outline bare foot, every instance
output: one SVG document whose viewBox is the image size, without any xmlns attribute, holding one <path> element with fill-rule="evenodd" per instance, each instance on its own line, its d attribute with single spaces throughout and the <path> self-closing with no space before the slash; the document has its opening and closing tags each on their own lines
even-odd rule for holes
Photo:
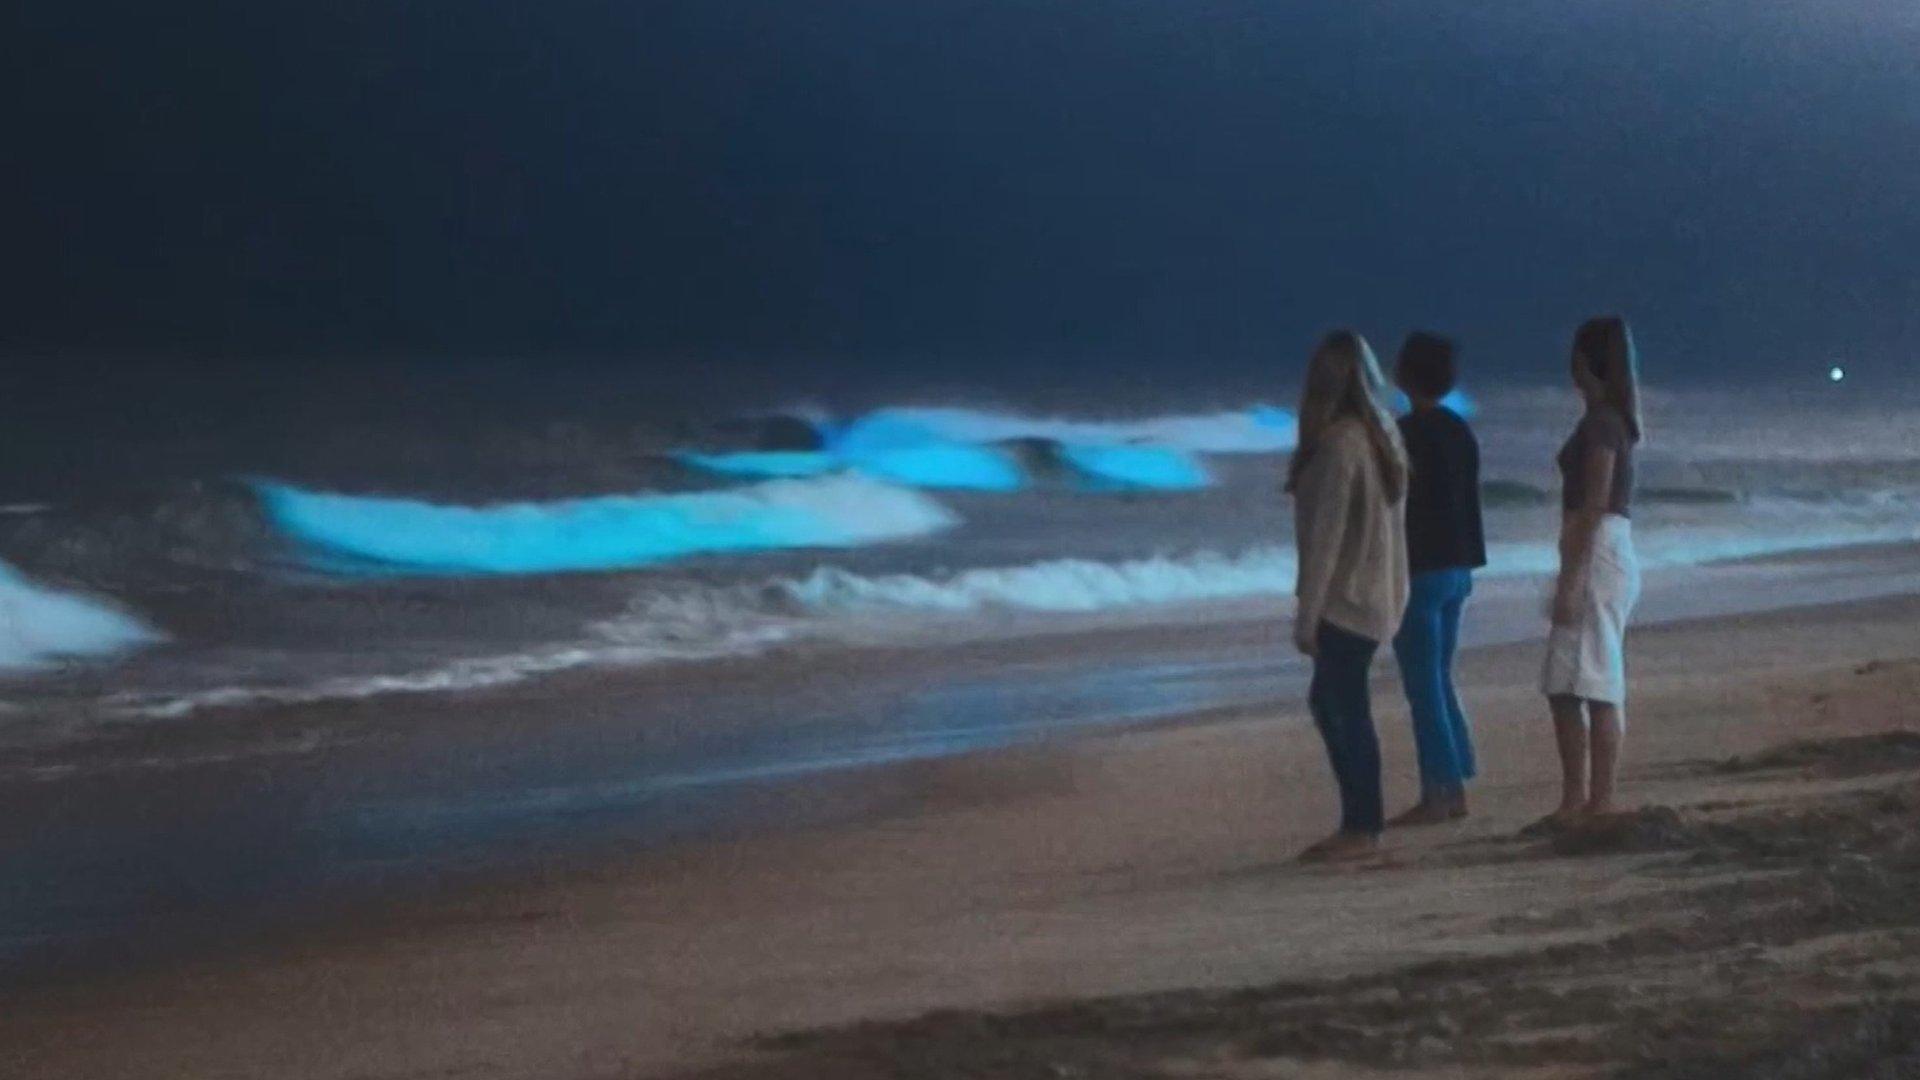
<svg viewBox="0 0 1920 1080">
<path fill-rule="evenodd" d="M 1387 822 L 1388 827 L 1416 827 L 1443 824 L 1451 820 L 1455 815 L 1448 803 L 1440 801 L 1423 801 Z M 1464 806 L 1460 812 L 1464 815 Z"/>
<path fill-rule="evenodd" d="M 1578 824 L 1586 815 L 1585 805 L 1571 806 L 1564 805 L 1521 830 L 1523 835 L 1537 835 L 1557 832 Z"/>
<path fill-rule="evenodd" d="M 1332 863 L 1353 861 L 1371 857 L 1378 852 L 1379 844 L 1377 837 L 1367 833 L 1341 832 L 1312 846 L 1300 856 L 1302 862 L 1325 862 Z"/>
<path fill-rule="evenodd" d="M 1617 812 L 1616 807 L 1610 798 L 1602 800 L 1590 800 L 1582 810 L 1583 816 L 1588 817 L 1598 817 L 1610 815 Z"/>
<path fill-rule="evenodd" d="M 1364 833 L 1341 833 L 1324 852 L 1323 858 L 1330 862 L 1341 862 L 1359 860 L 1372 857 L 1379 852 L 1379 838 L 1375 835 Z"/>
<path fill-rule="evenodd" d="M 1452 819 L 1460 819 L 1469 816 L 1469 810 L 1466 796 L 1463 792 L 1453 797 L 1447 806 L 1448 816 Z"/>
<path fill-rule="evenodd" d="M 1297 857 L 1299 862 L 1307 863 L 1323 861 L 1327 850 L 1339 839 L 1341 834 L 1337 833 L 1308 846 Z"/>
</svg>

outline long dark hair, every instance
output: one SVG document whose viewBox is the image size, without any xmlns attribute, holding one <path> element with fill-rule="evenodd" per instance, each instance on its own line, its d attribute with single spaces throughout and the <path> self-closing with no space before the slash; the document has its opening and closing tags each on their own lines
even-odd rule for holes
<svg viewBox="0 0 1920 1080">
<path fill-rule="evenodd" d="M 1640 402 L 1637 352 L 1630 328 L 1623 317 L 1615 315 L 1589 319 L 1577 329 L 1572 348 L 1578 360 L 1605 388 L 1607 402 L 1620 412 L 1635 442 L 1644 441 L 1645 431 Z"/>
</svg>

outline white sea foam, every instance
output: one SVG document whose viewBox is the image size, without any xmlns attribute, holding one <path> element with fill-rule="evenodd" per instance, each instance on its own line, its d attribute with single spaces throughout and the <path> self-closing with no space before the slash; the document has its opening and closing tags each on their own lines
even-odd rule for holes
<svg viewBox="0 0 1920 1080">
<path fill-rule="evenodd" d="M 902 610 L 962 613 L 994 608 L 1040 612 L 1093 612 L 1145 605 L 1286 594 L 1293 588 L 1294 554 L 1290 548 L 1268 546 L 1231 556 L 1208 552 L 1184 557 L 1160 557 L 1116 562 L 1076 559 L 1049 560 L 1023 566 L 974 569 L 938 577 L 907 574 L 864 576 L 829 567 L 763 588 L 762 592 L 779 595 L 801 610 L 824 614 Z"/>
<path fill-rule="evenodd" d="M 203 710 L 493 689 L 572 669 L 640 666 L 741 656 L 808 641 L 843 644 L 911 642 L 927 620 L 961 626 L 971 617 L 993 612 L 1033 615 L 1034 619 L 1114 614 L 1145 618 L 1154 607 L 1270 599 L 1280 612 L 1294 588 L 1295 558 L 1291 546 L 1262 545 L 1234 554 L 1209 552 L 1114 561 L 1054 558 L 1025 565 L 977 568 L 942 574 L 861 574 L 829 567 L 798 577 L 716 586 L 650 587 L 637 595 L 624 615 L 592 625 L 578 642 L 520 653 L 463 659 L 404 673 L 331 678 L 297 686 L 232 686 L 179 695 L 119 695 L 103 702 L 109 713 L 159 719 L 184 717 Z M 1646 530 L 1635 542 L 1649 568 L 1672 567 L 1857 544 L 1920 540 L 1920 526 L 1886 523 L 1812 532 L 1763 534 L 1732 528 Z M 1553 544 L 1512 542 L 1492 545 L 1486 576 L 1494 578 L 1550 574 L 1558 563 Z"/>
<path fill-rule="evenodd" d="M 972 569 L 944 575 L 861 575 L 831 568 L 734 592 L 734 597 L 778 597 L 778 610 L 823 615 L 906 611 L 960 614 L 999 609 L 1047 613 L 1090 613 L 1156 605 L 1289 596 L 1295 586 L 1295 554 L 1291 547 L 1271 544 L 1231 555 L 1212 552 L 1111 562 L 1077 559 L 1048 560 L 1021 566 Z M 1647 531 L 1635 540 L 1645 566 L 1669 568 L 1854 545 L 1920 540 L 1920 526 L 1910 523 L 1839 526 L 1823 531 L 1761 533 L 1735 528 L 1685 528 Z M 1559 562 L 1554 543 L 1508 542 L 1491 545 L 1486 577 L 1524 577 L 1553 573 Z"/>
<path fill-rule="evenodd" d="M 316 550 L 404 568 L 443 573 L 516 574 L 632 567 L 700 554 L 816 547 L 851 547 L 935 531 L 956 522 L 944 507 L 919 493 L 856 476 L 777 480 L 729 491 L 682 494 L 649 494 L 473 507 L 440 505 L 402 498 L 361 496 L 311 491 L 279 483 L 255 484 L 271 522 L 286 535 Z"/>
<path fill-rule="evenodd" d="M 30 581 L 4 562 L 0 562 L 0 672 L 34 669 L 65 658 L 99 658 L 129 651 L 158 641 L 162 636 L 132 615 L 101 599 L 57 590 Z"/>
<path fill-rule="evenodd" d="M 211 710 L 363 700 L 390 696 L 500 689 L 543 676 L 591 667 L 634 667 L 751 654 L 778 644 L 790 636 L 793 630 L 775 620 L 744 621 L 724 629 L 718 620 L 699 627 L 634 618 L 613 621 L 578 643 L 517 653 L 456 659 L 437 665 L 399 673 L 341 676 L 292 685 L 226 686 L 179 694 L 117 694 L 102 701 L 106 714 L 132 718 L 176 719 Z"/>
</svg>

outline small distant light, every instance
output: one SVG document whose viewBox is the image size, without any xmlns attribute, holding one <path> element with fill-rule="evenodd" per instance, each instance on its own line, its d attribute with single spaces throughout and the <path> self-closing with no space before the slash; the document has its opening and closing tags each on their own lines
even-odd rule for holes
<svg viewBox="0 0 1920 1080">
<path fill-rule="evenodd" d="M 1838 366 L 1834 366 L 1829 369 L 1828 376 L 1830 382 L 1838 384 L 1846 379 L 1846 373 L 1843 367 Z"/>
</svg>

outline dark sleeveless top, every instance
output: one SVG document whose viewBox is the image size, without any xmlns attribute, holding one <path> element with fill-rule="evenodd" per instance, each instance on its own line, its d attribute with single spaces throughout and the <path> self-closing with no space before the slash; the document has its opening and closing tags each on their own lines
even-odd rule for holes
<svg viewBox="0 0 1920 1080">
<path fill-rule="evenodd" d="M 1557 460 L 1563 481 L 1563 511 L 1574 511 L 1586 506 L 1586 467 L 1589 454 L 1599 450 L 1612 450 L 1614 454 L 1613 483 L 1606 513 L 1629 517 L 1635 479 L 1634 440 L 1626 420 L 1618 410 L 1610 406 L 1598 406 L 1589 409 L 1560 451 Z"/>
</svg>

